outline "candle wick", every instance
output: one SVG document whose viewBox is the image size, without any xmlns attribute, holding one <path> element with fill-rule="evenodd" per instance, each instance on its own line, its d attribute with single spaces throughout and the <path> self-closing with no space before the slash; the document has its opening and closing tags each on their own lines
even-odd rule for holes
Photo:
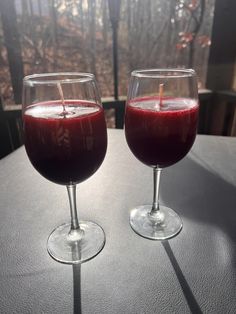
<svg viewBox="0 0 236 314">
<path fill-rule="evenodd" d="M 59 82 L 57 82 L 57 86 L 59 93 L 62 103 L 63 110 L 62 115 L 63 113 L 64 118 L 66 118 L 66 114 L 65 103 L 63 91 L 61 85 L 61 83 Z"/>
<path fill-rule="evenodd" d="M 164 84 L 162 83 L 160 84 L 159 85 L 159 100 L 160 108 L 161 108 L 163 104 L 162 105 L 163 100 L 164 88 Z"/>
</svg>

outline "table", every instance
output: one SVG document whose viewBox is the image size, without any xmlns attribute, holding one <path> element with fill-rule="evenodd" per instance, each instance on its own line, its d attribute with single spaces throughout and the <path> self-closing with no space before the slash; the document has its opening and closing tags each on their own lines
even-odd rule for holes
<svg viewBox="0 0 236 314">
<path fill-rule="evenodd" d="M 168 241 L 152 241 L 139 236 L 129 227 L 129 210 L 136 205 L 149 203 L 152 198 L 152 170 L 136 160 L 129 150 L 122 130 L 109 130 L 109 143 L 106 157 L 100 169 L 90 178 L 77 188 L 77 199 L 80 217 L 98 222 L 104 229 L 106 234 L 106 245 L 98 256 L 86 263 L 74 266 L 61 264 L 51 259 L 46 250 L 47 237 L 54 227 L 70 219 L 67 196 L 65 187 L 50 183 L 35 171 L 28 160 L 23 147 L 0 161 L 0 274 L 1 278 L 0 293 L 0 313 L 175 313 L 236 313 L 236 179 L 236 139 L 211 136 L 198 136 L 191 152 L 181 161 L 175 165 L 164 170 L 161 181 L 161 202 L 173 208 L 181 215 L 184 227 L 178 236 Z"/>
</svg>

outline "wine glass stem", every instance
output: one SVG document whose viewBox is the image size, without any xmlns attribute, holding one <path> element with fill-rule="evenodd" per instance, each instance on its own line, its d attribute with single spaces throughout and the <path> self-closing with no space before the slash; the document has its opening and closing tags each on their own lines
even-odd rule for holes
<svg viewBox="0 0 236 314">
<path fill-rule="evenodd" d="M 78 230 L 80 229 L 77 212 L 76 199 L 76 185 L 67 185 L 67 190 L 69 198 L 70 207 L 71 219 L 71 231 L 74 230 Z"/>
<path fill-rule="evenodd" d="M 149 214 L 154 215 L 160 210 L 159 205 L 159 193 L 160 179 L 161 171 L 162 169 L 158 167 L 154 167 L 153 170 L 153 188 L 154 186 L 153 195 L 153 202 L 151 212 L 151 213 Z"/>
</svg>

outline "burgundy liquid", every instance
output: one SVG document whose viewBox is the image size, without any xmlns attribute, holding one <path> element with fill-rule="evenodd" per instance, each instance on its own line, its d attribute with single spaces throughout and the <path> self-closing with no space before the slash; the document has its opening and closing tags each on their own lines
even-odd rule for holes
<svg viewBox="0 0 236 314">
<path fill-rule="evenodd" d="M 161 168 L 169 166 L 179 161 L 188 153 L 194 142 L 196 134 L 198 121 L 198 105 L 197 101 L 183 98 L 163 98 L 160 103 L 159 97 L 146 97 L 133 100 L 127 104 L 125 118 L 125 132 L 128 145 L 135 156 L 143 163 L 150 166 L 158 166 Z"/>
<path fill-rule="evenodd" d="M 62 185 L 75 184 L 83 181 L 92 175 L 100 166 L 105 156 L 107 145 L 107 137 L 106 126 L 103 109 L 95 103 L 76 101 L 65 101 L 64 111 L 61 103 L 57 102 L 51 102 L 35 104 L 27 108 L 23 116 L 26 151 L 31 162 L 39 173 L 49 180 Z"/>
</svg>

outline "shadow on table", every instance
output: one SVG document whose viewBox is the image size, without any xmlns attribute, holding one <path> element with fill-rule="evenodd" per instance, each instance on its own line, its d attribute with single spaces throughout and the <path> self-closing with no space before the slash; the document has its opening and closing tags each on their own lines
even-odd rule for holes
<svg viewBox="0 0 236 314">
<path fill-rule="evenodd" d="M 174 167 L 170 167 L 170 169 L 163 172 L 161 187 L 161 195 L 164 202 L 171 207 L 175 208 L 180 215 L 199 222 L 215 225 L 231 238 L 233 242 L 236 240 L 236 234 L 235 229 L 236 217 L 235 213 L 236 207 L 236 187 L 214 172 L 214 169 L 202 164 L 203 162 L 198 163 L 189 157 L 188 157 L 182 162 L 183 168 L 181 165 Z"/>
<path fill-rule="evenodd" d="M 174 270 L 179 282 L 186 300 L 190 309 L 191 313 L 197 314 L 201 314 L 203 313 L 200 308 L 194 296 L 188 283 L 185 278 L 177 261 L 170 246 L 168 241 L 162 241 L 162 244 L 169 258 Z"/>
<path fill-rule="evenodd" d="M 82 312 L 81 293 L 81 264 L 74 264 L 73 266 L 72 264 L 73 274 L 73 287 L 74 305 L 74 314 L 81 314 Z M 72 255 L 74 260 L 80 260 L 81 258 L 81 254 L 80 247 L 77 241 L 74 244 L 73 251 Z"/>
<path fill-rule="evenodd" d="M 235 227 L 236 221 L 236 188 L 234 184 L 225 180 L 223 168 L 220 176 L 214 168 L 204 163 L 204 161 L 191 159 L 191 157 L 187 157 L 178 165 L 171 167 L 167 171 L 163 171 L 164 176 L 162 177 L 161 190 L 161 195 L 164 203 L 175 209 L 181 216 L 193 221 L 200 225 L 210 225 L 215 226 L 231 239 L 232 243 L 235 243 L 236 237 Z M 201 309 L 198 304 L 186 279 L 177 261 L 168 241 L 162 241 L 162 244 L 168 256 L 179 282 L 188 305 L 192 313 L 202 313 Z M 236 255 L 235 246 L 230 245 L 230 259 L 236 267 Z M 214 240 L 218 233 L 212 233 L 208 243 Z M 198 246 L 203 245 L 199 240 Z M 192 240 L 198 242 L 198 238 Z M 185 222 L 182 227 L 185 228 Z"/>
<path fill-rule="evenodd" d="M 73 285 L 74 303 L 74 314 L 80 314 L 82 313 L 81 296 L 81 265 L 79 264 L 77 264 L 72 266 L 73 268 Z"/>
</svg>

